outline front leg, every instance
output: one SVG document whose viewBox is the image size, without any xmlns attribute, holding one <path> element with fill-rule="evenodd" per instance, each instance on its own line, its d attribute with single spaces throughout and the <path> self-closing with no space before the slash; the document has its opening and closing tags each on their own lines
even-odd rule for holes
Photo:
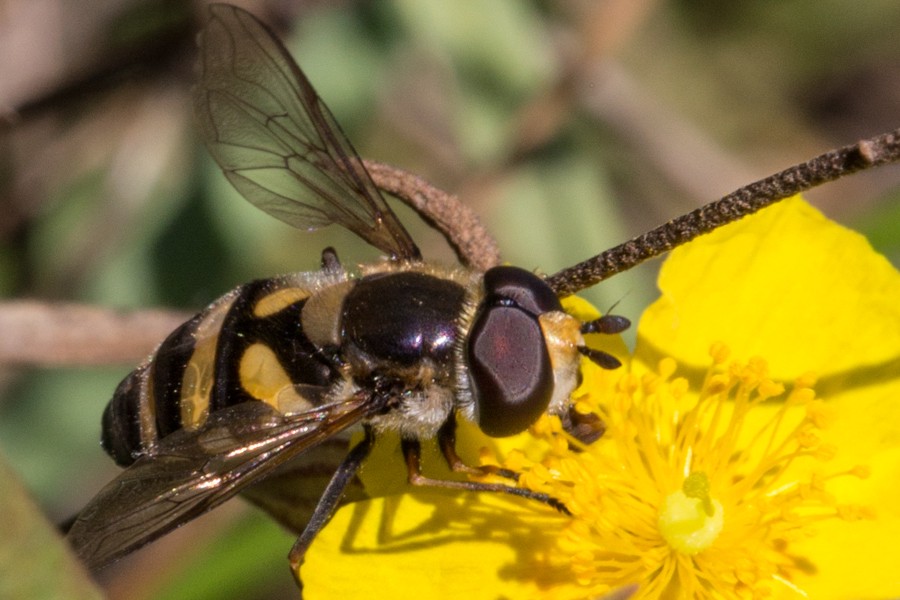
<svg viewBox="0 0 900 600">
<path fill-rule="evenodd" d="M 457 423 L 455 414 L 451 413 L 445 422 L 438 431 L 437 436 L 439 448 L 451 471 L 475 476 L 494 475 L 515 481 L 519 480 L 519 473 L 511 470 L 491 465 L 472 466 L 465 463 L 457 453 L 455 448 L 456 444 L 456 433 Z"/>
<path fill-rule="evenodd" d="M 433 479 L 422 474 L 420 461 L 421 455 L 421 445 L 418 439 L 402 439 L 401 444 L 407 467 L 409 484 L 416 486 L 445 488 L 479 492 L 489 492 L 510 494 L 546 504 L 565 514 L 570 514 L 564 504 L 557 499 L 546 494 L 505 484 L 485 483 L 480 482 Z M 455 419 L 452 414 L 448 421 L 453 420 L 453 425 L 443 425 L 441 431 L 448 430 L 443 440 L 439 432 L 439 444 L 451 469 L 455 471 L 479 475 L 487 473 L 496 473 L 490 466 L 485 470 L 467 465 L 460 459 L 455 450 Z M 517 473 L 503 469 L 497 469 L 496 474 L 515 480 L 519 477 Z"/>
</svg>

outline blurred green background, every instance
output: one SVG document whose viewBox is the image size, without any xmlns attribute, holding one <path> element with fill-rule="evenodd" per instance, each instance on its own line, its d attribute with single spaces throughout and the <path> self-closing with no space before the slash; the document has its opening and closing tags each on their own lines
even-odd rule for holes
<svg viewBox="0 0 900 600">
<path fill-rule="evenodd" d="M 473 206 L 498 238 L 507 262 L 552 273 L 745 184 L 838 145 L 900 126 L 900 4 L 889 0 L 855 3 L 827 0 L 732 2 L 721 0 L 523 1 L 519 0 L 261 1 L 240 3 L 284 34 L 289 47 L 361 154 L 420 174 Z M 204 151 L 193 126 L 190 105 L 196 27 L 205 13 L 201 2 L 133 0 L 0 0 L 0 238 L 0 294 L 4 299 L 31 298 L 127 308 L 163 307 L 195 311 L 241 282 L 284 272 L 317 269 L 321 248 L 334 244 L 345 264 L 370 260 L 377 255 L 344 232 L 331 229 L 304 235 L 256 210 L 234 193 Z M 27 368 L 0 364 L 0 454 L 53 522 L 71 515 L 118 471 L 98 447 L 99 417 L 116 384 L 138 360 L 99 368 Z M 294 593 L 285 557 L 293 538 L 237 500 L 108 570 L 102 581 L 113 598 L 288 598 Z M 864 232 L 896 265 L 900 255 L 900 169 L 889 167 L 826 186 L 808 197 L 834 219 Z M 612 278 L 587 295 L 600 307 L 636 318 L 654 295 L 655 264 Z M 51 580 L 44 597 L 75 597 L 51 584 L 61 571 L 47 566 L 53 543 L 41 545 L 31 567 L 3 573 L 4 558 L 20 553 L 19 539 L 0 527 L 0 596 L 14 578 Z M 429 259 L 453 261 L 440 238 L 406 209 L 397 209 Z M 8 502 L 21 489 L 13 476 L 0 478 L 0 502 Z"/>
</svg>

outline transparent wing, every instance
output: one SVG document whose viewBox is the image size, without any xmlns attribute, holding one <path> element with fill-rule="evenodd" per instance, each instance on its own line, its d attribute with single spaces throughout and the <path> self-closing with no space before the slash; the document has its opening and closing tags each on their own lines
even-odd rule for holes
<svg viewBox="0 0 900 600">
<path fill-rule="evenodd" d="M 210 20 L 200 37 L 201 81 L 194 91 L 194 107 L 207 146 L 229 180 L 247 200 L 271 215 L 295 227 L 311 229 L 338 223 L 397 260 L 420 259 L 419 250 L 377 189 L 349 141 L 310 83 L 280 42 L 269 29 L 250 14 L 233 6 L 215 4 L 210 6 Z"/>
<path fill-rule="evenodd" d="M 76 553 L 91 570 L 96 570 L 156 539 L 232 497 L 241 489 L 303 452 L 364 418 L 372 408 L 369 401 L 362 396 L 286 418 L 265 403 L 253 401 L 240 404 L 213 413 L 201 429 L 193 431 L 180 430 L 162 439 L 154 453 L 138 460 L 100 491 L 75 520 L 67 536 Z"/>
</svg>

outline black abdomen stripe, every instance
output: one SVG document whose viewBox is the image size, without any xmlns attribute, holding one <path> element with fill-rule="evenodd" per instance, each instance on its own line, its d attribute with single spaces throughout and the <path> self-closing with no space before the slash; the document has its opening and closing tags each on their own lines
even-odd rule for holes
<svg viewBox="0 0 900 600">
<path fill-rule="evenodd" d="M 101 445 L 117 464 L 124 467 L 133 463 L 137 456 L 147 445 L 143 442 L 149 433 L 155 440 L 155 427 L 147 415 L 153 412 L 147 401 L 149 397 L 145 392 L 151 364 L 145 363 L 126 377 L 119 385 L 103 413 Z M 148 433 L 148 427 L 154 431 Z"/>
<path fill-rule="evenodd" d="M 197 327 L 206 313 L 201 313 L 184 324 L 167 337 L 154 356 L 152 366 L 152 395 L 154 399 L 155 418 L 157 437 L 162 438 L 182 427 L 181 410 L 181 400 L 183 377 L 186 367 L 195 350 Z"/>
</svg>

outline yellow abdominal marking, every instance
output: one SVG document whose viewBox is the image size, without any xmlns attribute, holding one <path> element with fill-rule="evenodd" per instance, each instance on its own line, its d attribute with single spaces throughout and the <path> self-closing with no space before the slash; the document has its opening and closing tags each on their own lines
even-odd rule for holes
<svg viewBox="0 0 900 600">
<path fill-rule="evenodd" d="M 283 413 L 290 413 L 299 412 L 313 408 L 311 403 L 297 393 L 294 387 L 294 383 L 281 365 L 274 351 L 268 346 L 262 343 L 255 343 L 248 347 L 241 358 L 239 373 L 241 384 L 245 391 L 255 398 L 270 405 L 277 410 Z"/>
<path fill-rule="evenodd" d="M 260 299 L 253 308 L 253 316 L 259 318 L 264 318 L 273 315 L 287 307 L 310 296 L 310 291 L 296 287 L 288 287 L 271 293 Z"/>
<path fill-rule="evenodd" d="M 182 426 L 189 429 L 197 428 L 204 423 L 209 412 L 210 395 L 213 381 L 214 360 L 218 336 L 214 336 L 199 340 L 191 357 L 185 368 L 182 382 L 180 404 L 180 413 Z"/>
</svg>

